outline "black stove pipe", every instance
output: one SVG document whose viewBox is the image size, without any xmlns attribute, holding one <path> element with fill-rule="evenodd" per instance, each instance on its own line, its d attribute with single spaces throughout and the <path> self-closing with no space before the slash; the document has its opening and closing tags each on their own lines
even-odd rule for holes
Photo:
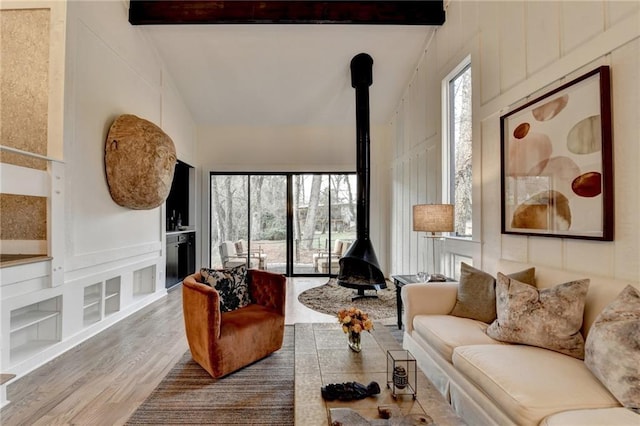
<svg viewBox="0 0 640 426">
<path fill-rule="evenodd" d="M 356 159 L 357 173 L 357 239 L 369 239 L 370 214 L 369 210 L 370 190 L 370 125 L 369 88 L 372 83 L 372 71 L 373 59 L 367 53 L 360 53 L 353 58 L 350 65 L 351 71 L 351 85 L 355 88 L 356 116 L 357 155 Z"/>
<path fill-rule="evenodd" d="M 345 255 L 339 260 L 340 270 L 338 277 L 338 284 L 345 287 L 358 289 L 358 293 L 364 298 L 364 289 L 381 289 L 386 288 L 385 278 L 380 269 L 374 249 L 369 237 L 370 225 L 370 127 L 369 88 L 372 83 L 372 71 L 373 59 L 367 53 L 361 53 L 353 57 L 350 65 L 352 85 L 355 89 L 356 99 L 356 131 L 357 143 L 356 150 L 357 193 L 357 203 L 356 207 L 357 221 L 357 238 Z"/>
</svg>

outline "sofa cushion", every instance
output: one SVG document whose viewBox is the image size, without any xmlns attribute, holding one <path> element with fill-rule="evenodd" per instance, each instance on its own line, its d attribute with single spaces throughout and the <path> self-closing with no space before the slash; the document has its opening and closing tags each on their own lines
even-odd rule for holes
<svg viewBox="0 0 640 426">
<path fill-rule="evenodd" d="M 640 291 L 631 286 L 627 286 L 599 315 L 592 326 L 586 340 L 585 347 L 585 364 L 593 373 L 625 407 L 636 410 L 640 415 Z M 637 423 L 640 424 L 640 416 Z"/>
<path fill-rule="evenodd" d="M 474 345 L 457 347 L 454 351 L 452 361 L 456 369 L 473 383 L 502 409 L 515 423 L 523 425 L 538 424 L 545 416 L 562 411 L 587 408 L 598 408 L 619 407 L 619 403 L 591 373 L 581 360 L 553 351 L 525 345 Z"/>
<path fill-rule="evenodd" d="M 229 312 L 247 306 L 250 302 L 250 298 L 249 289 L 246 277 L 247 273 L 246 265 L 243 264 L 229 269 L 214 269 L 202 268 L 200 272 L 204 283 L 209 285 L 219 293 L 220 297 L 220 308 L 221 312 Z"/>
<path fill-rule="evenodd" d="M 450 315 L 419 315 L 414 318 L 413 325 L 414 331 L 446 360 L 451 362 L 453 351 L 456 347 L 461 346 L 479 344 L 504 344 L 488 336 L 485 331 L 488 325 L 483 322 L 467 318 L 462 318 Z"/>
<path fill-rule="evenodd" d="M 450 315 L 478 320 L 486 323 L 490 323 L 496 319 L 496 305 L 495 278 L 491 275 L 462 262 L 461 265 L 461 272 L 456 303 Z M 534 285 L 535 268 L 528 268 L 528 269 L 509 275 L 519 281 Z"/>
<path fill-rule="evenodd" d="M 640 423 L 640 415 L 622 407 L 612 408 L 588 409 L 566 411 L 551 415 L 543 420 L 540 424 L 542 426 L 571 426 L 575 425 L 586 426 L 601 426 L 605 425 L 626 426 L 638 426 Z"/>
<path fill-rule="evenodd" d="M 580 332 L 589 280 L 585 279 L 568 282 L 546 289 L 539 289 L 498 273 L 496 289 L 497 301 L 497 318 L 487 329 L 487 334 L 494 339 L 506 342 L 532 345 L 560 352 L 580 359 L 584 359 L 584 339 Z"/>
</svg>

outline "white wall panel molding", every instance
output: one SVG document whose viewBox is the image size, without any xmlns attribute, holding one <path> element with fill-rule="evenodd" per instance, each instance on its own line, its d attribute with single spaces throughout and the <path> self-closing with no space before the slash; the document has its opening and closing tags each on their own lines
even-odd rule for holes
<svg viewBox="0 0 640 426">
<path fill-rule="evenodd" d="M 589 1 L 587 2 L 560 2 L 561 32 L 560 36 L 561 44 L 561 52 L 563 55 L 593 39 L 597 35 L 603 32 L 605 27 L 605 20 L 604 15 L 606 2 L 602 1 Z"/>
<path fill-rule="evenodd" d="M 50 182 L 49 175 L 46 171 L 29 168 L 6 163 L 0 163 L 0 193 L 7 194 L 16 194 L 29 196 L 48 197 L 50 192 Z"/>
<path fill-rule="evenodd" d="M 480 120 L 494 114 L 501 115 L 507 112 L 510 106 L 523 102 L 533 94 L 542 91 L 547 91 L 551 86 L 558 85 L 562 79 L 580 72 L 585 66 L 592 64 L 591 68 L 595 68 L 599 62 L 604 62 L 606 56 L 616 49 L 640 37 L 640 13 L 637 12 L 615 26 L 593 38 L 589 42 L 578 47 L 537 73 L 532 75 L 520 84 L 510 88 L 499 95 L 481 105 L 480 110 Z"/>
<path fill-rule="evenodd" d="M 560 32 L 559 3 L 543 2 L 525 2 L 526 24 L 526 75 L 532 75 L 544 68 L 560 57 L 560 47 L 559 36 Z"/>
<path fill-rule="evenodd" d="M 93 274 L 99 268 L 109 269 L 116 267 L 113 263 L 119 263 L 119 267 L 124 267 L 129 264 L 138 263 L 143 259 L 149 258 L 154 259 L 160 257 L 162 252 L 162 245 L 160 240 L 156 242 L 150 242 L 126 247 L 122 247 L 105 251 L 72 256 L 68 257 L 66 262 L 65 281 L 76 279 L 82 276 Z M 88 269 L 88 271 L 83 270 Z"/>
</svg>

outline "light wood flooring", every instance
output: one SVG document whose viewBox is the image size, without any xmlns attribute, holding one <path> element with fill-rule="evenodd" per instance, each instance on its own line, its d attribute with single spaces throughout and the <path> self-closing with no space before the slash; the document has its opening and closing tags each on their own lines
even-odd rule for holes
<svg viewBox="0 0 640 426">
<path fill-rule="evenodd" d="M 137 312 L 50 362 L 8 385 L 7 396 L 11 403 L 0 411 L 0 425 L 122 425 L 159 383 L 188 348 L 183 327 L 181 287 L 177 286 L 164 298 Z M 334 316 L 322 314 L 307 308 L 298 302 L 297 297 L 303 290 L 323 284 L 328 280 L 321 278 L 288 278 L 286 324 L 305 322 L 330 322 L 336 320 Z"/>
</svg>

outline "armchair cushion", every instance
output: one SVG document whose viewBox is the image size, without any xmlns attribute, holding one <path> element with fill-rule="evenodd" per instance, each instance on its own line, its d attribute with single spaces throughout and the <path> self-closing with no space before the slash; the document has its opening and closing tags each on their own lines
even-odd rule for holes
<svg viewBox="0 0 640 426">
<path fill-rule="evenodd" d="M 220 298 L 220 312 L 230 312 L 249 305 L 251 301 L 250 298 L 249 288 L 246 277 L 247 273 L 246 265 L 243 264 L 236 267 L 218 270 L 214 269 L 202 268 L 200 272 L 204 283 L 210 286 L 218 291 Z"/>
</svg>

